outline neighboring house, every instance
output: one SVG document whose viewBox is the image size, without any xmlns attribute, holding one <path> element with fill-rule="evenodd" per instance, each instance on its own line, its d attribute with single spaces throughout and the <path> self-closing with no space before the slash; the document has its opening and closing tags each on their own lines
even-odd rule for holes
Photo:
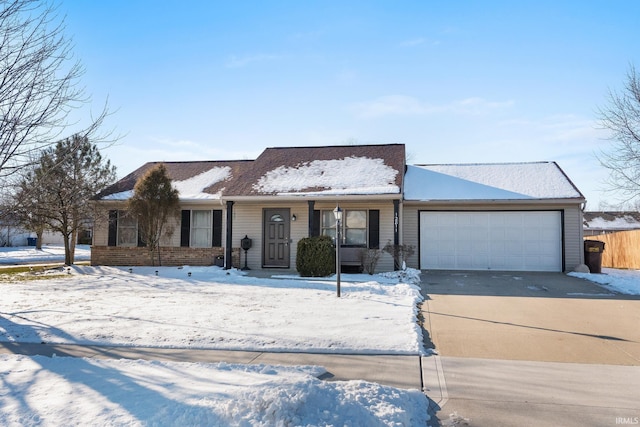
<svg viewBox="0 0 640 427">
<path fill-rule="evenodd" d="M 36 234 L 24 229 L 13 217 L 4 215 L 0 217 L 0 246 L 11 247 L 28 246 L 31 240 L 36 238 Z M 63 239 L 61 234 L 45 230 L 42 237 L 43 241 L 43 245 L 59 245 L 63 244 Z"/>
<path fill-rule="evenodd" d="M 640 212 L 584 212 L 584 236 L 591 236 L 605 234 L 622 231 L 636 230 L 640 229 Z"/>
<path fill-rule="evenodd" d="M 338 205 L 344 210 L 342 252 L 344 260 L 354 262 L 364 248 L 382 248 L 387 243 L 413 245 L 417 251 L 408 261 L 408 267 L 427 269 L 474 269 L 566 271 L 582 263 L 582 205 L 585 199 L 555 163 L 536 163 L 481 165 L 406 166 L 405 147 L 401 144 L 268 148 L 256 160 L 195 162 L 163 162 L 180 195 L 182 213 L 174 225 L 175 232 L 162 240 L 162 258 L 165 265 L 210 265 L 223 258 L 225 268 L 244 266 L 245 254 L 240 260 L 240 240 L 246 236 L 253 240 L 247 255 L 249 268 L 295 268 L 297 243 L 301 238 L 323 234 L 335 236 L 334 208 Z M 148 262 L 147 250 L 139 246 L 136 221 L 126 216 L 126 203 L 138 178 L 156 163 L 148 163 L 104 191 L 95 198 L 104 215 L 95 222 L 91 263 L 109 265 L 141 265 Z M 394 270 L 394 261 L 385 253 L 378 263 L 378 271 Z"/>
</svg>

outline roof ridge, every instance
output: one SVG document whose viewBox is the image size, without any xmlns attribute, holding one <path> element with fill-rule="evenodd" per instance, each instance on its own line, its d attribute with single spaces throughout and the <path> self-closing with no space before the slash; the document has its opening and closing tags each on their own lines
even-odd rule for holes
<svg viewBox="0 0 640 427">
<path fill-rule="evenodd" d="M 348 147 L 352 148 L 365 147 L 371 147 L 394 146 L 403 146 L 406 144 L 400 143 L 385 143 L 377 144 L 371 143 L 373 144 L 345 144 L 329 145 L 307 146 L 291 146 L 269 147 L 265 148 L 265 150 L 270 150 L 293 149 L 324 149 L 331 148 Z"/>
<path fill-rule="evenodd" d="M 425 163 L 413 164 L 413 166 L 479 166 L 488 165 L 493 166 L 497 165 L 501 166 L 506 165 L 516 165 L 539 164 L 554 164 L 557 162 L 551 161 L 522 161 L 520 162 L 484 162 L 462 163 Z"/>
</svg>

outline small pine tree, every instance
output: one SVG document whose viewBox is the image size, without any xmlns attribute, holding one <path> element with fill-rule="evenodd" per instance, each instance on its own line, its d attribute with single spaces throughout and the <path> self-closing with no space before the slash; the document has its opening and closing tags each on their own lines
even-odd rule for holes
<svg viewBox="0 0 640 427">
<path fill-rule="evenodd" d="M 147 248 L 149 253 L 151 264 L 155 265 L 156 253 L 159 266 L 161 265 L 160 248 L 160 240 L 163 235 L 172 236 L 174 229 L 173 225 L 169 223 L 169 219 L 177 218 L 180 214 L 179 191 L 173 188 L 171 179 L 168 175 L 164 164 L 159 164 L 148 170 L 139 180 L 134 187 L 134 192 L 128 203 L 128 208 L 131 214 L 137 218 L 140 238 Z"/>
</svg>

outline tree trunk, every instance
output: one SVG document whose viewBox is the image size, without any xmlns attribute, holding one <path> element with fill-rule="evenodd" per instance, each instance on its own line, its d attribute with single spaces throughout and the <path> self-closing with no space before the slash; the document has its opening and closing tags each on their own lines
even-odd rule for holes
<svg viewBox="0 0 640 427">
<path fill-rule="evenodd" d="M 70 258 L 75 261 L 75 251 L 77 239 L 77 227 L 74 227 L 72 232 L 69 246 L 70 252 Z"/>
<path fill-rule="evenodd" d="M 63 234 L 63 238 L 65 253 L 65 265 L 69 265 L 67 266 L 73 265 L 73 258 L 71 254 L 70 245 L 70 236 L 67 234 Z"/>
<path fill-rule="evenodd" d="M 36 231 L 36 250 L 42 250 L 42 243 L 43 231 L 45 230 L 40 229 Z"/>
</svg>

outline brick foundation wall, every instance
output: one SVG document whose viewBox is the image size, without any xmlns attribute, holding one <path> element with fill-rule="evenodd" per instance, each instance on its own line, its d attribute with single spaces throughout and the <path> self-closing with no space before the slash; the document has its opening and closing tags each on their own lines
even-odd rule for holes
<svg viewBox="0 0 640 427">
<path fill-rule="evenodd" d="M 151 264 L 148 252 L 145 247 L 123 247 L 101 246 L 91 246 L 91 265 L 120 266 L 149 266 Z M 179 266 L 183 265 L 202 266 L 216 265 L 216 256 L 224 256 L 224 248 L 220 247 L 208 248 L 166 247 L 162 247 L 160 255 L 161 261 L 163 266 Z M 239 268 L 240 264 L 240 248 L 234 248 L 232 251 L 232 263 L 234 267 Z M 156 265 L 157 263 L 157 253 L 156 256 Z"/>
</svg>

